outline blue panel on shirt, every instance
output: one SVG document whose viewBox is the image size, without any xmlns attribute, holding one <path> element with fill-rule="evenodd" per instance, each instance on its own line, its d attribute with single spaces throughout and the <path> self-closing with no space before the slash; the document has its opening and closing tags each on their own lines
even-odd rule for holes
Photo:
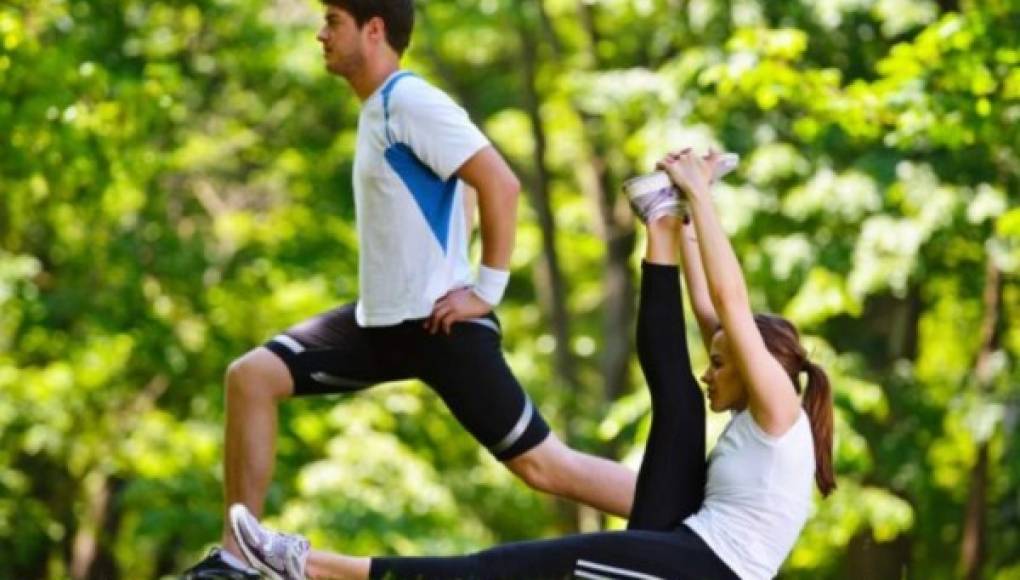
<svg viewBox="0 0 1020 580">
<path fill-rule="evenodd" d="M 447 249 L 448 234 L 458 178 L 454 176 L 445 182 L 430 168 L 420 161 L 409 147 L 401 143 L 396 143 L 387 148 L 384 155 L 388 163 L 401 179 L 417 203 L 437 240 L 445 253 Z"/>
<path fill-rule="evenodd" d="M 383 98 L 385 130 L 389 145 L 384 154 L 388 163 L 401 179 L 416 201 L 433 233 L 445 253 L 447 249 L 449 227 L 458 178 L 454 176 L 445 182 L 429 167 L 423 163 L 407 145 L 396 142 L 389 128 L 389 101 L 391 93 L 399 80 L 413 74 L 407 71 L 401 71 L 392 77 L 383 88 L 382 93 Z"/>
</svg>

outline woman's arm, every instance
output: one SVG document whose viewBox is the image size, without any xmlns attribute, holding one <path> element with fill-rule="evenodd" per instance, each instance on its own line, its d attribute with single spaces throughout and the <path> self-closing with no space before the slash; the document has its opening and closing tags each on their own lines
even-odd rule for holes
<svg viewBox="0 0 1020 580">
<path fill-rule="evenodd" d="M 784 369 L 768 351 L 753 319 L 746 284 L 738 261 L 712 204 L 709 177 L 717 157 L 713 155 L 706 161 L 688 152 L 665 158 L 661 165 L 687 196 L 710 298 L 723 329 L 730 343 L 735 362 L 749 392 L 749 408 L 756 421 L 766 432 L 776 435 L 784 433 L 796 421 L 800 411 L 799 400 Z"/>
<path fill-rule="evenodd" d="M 706 351 L 709 352 L 712 339 L 719 326 L 719 319 L 712 302 L 702 264 L 695 227 L 688 216 L 684 221 L 680 234 L 680 247 L 682 258 L 682 269 L 692 310 L 697 321 Z"/>
</svg>

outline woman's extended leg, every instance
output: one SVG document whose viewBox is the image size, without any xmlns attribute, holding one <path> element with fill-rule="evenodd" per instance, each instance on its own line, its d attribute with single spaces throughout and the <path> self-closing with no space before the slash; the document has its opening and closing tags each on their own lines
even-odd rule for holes
<svg viewBox="0 0 1020 580">
<path fill-rule="evenodd" d="M 634 504 L 628 528 L 632 530 L 666 531 L 675 529 L 687 517 L 699 509 L 703 501 L 707 466 L 705 455 L 705 409 L 702 394 L 692 370 L 688 347 L 677 258 L 678 244 L 681 231 L 678 217 L 665 216 L 648 224 L 648 247 L 642 269 L 641 293 L 637 325 L 637 353 L 651 394 L 652 425 L 638 479 Z"/>
<path fill-rule="evenodd" d="M 374 558 L 371 562 L 370 579 L 417 580 L 563 580 L 575 578 L 670 580 L 680 579 L 703 580 L 736 578 L 728 568 L 696 534 L 687 530 L 676 532 L 623 531 L 576 535 L 557 539 L 507 544 L 468 556 L 444 558 Z"/>
<path fill-rule="evenodd" d="M 646 580 L 669 579 L 731 580 L 736 577 L 697 535 L 686 529 L 670 532 L 624 531 L 569 536 L 559 539 L 508 544 L 466 556 L 395 558 L 359 558 L 326 552 L 309 550 L 308 540 L 298 535 L 279 533 L 264 527 L 242 505 L 238 504 L 230 509 L 232 528 L 245 555 L 254 566 L 271 578 L 287 580 L 321 579 L 348 580 L 557 580 L 569 578 L 641 578 Z"/>
</svg>

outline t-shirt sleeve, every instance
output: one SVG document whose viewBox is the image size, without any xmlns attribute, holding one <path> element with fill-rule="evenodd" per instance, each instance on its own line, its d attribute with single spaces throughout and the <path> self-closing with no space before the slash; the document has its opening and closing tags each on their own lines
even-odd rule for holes
<svg viewBox="0 0 1020 580">
<path fill-rule="evenodd" d="M 760 426 L 758 424 L 749 410 L 748 409 L 746 419 L 748 431 L 757 442 L 771 448 L 777 446 L 783 437 L 770 435 Z"/>
<path fill-rule="evenodd" d="M 445 180 L 453 176 L 468 159 L 489 144 L 488 140 L 471 120 L 466 111 L 442 91 L 417 78 L 408 78 L 396 85 L 391 96 L 390 107 L 390 128 L 396 141 L 408 145 L 419 159 Z"/>
</svg>

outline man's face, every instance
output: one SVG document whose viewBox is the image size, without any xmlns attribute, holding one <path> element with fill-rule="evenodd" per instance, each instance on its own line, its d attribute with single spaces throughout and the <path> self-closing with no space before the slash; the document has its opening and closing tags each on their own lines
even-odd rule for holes
<svg viewBox="0 0 1020 580">
<path fill-rule="evenodd" d="M 327 5 L 325 13 L 325 21 L 317 36 L 317 40 L 322 44 L 326 68 L 332 73 L 348 78 L 363 68 L 365 59 L 362 34 L 354 18 L 347 12 L 335 6 Z"/>
</svg>

